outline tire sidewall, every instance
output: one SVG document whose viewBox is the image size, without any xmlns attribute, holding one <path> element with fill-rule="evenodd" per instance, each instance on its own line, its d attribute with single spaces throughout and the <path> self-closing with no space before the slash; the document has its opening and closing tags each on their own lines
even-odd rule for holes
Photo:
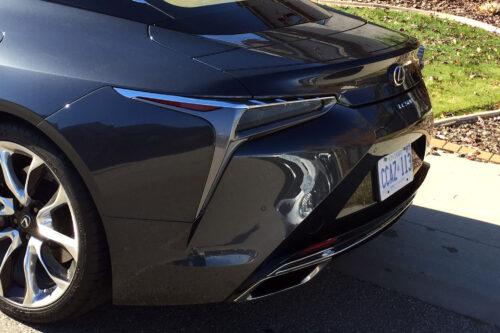
<svg viewBox="0 0 500 333">
<path fill-rule="evenodd" d="M 11 316 L 24 321 L 36 322 L 41 321 L 45 322 L 49 316 L 53 322 L 61 319 L 57 318 L 62 316 L 63 312 L 67 316 L 68 310 L 73 308 L 75 304 L 71 304 L 74 297 L 85 282 L 85 278 L 87 265 L 87 246 L 88 242 L 87 237 L 88 232 L 86 215 L 89 203 L 81 200 L 85 195 L 86 190 L 67 160 L 63 156 L 50 142 L 43 137 L 27 129 L 22 127 L 0 124 L 0 141 L 6 141 L 18 144 L 28 149 L 41 158 L 63 187 L 71 204 L 73 216 L 76 221 L 78 232 L 79 251 L 77 265 L 73 279 L 63 295 L 51 304 L 40 308 L 26 308 L 19 306 L 7 301 L 0 297 L 0 310 Z M 79 310 L 75 308 L 75 313 Z"/>
</svg>

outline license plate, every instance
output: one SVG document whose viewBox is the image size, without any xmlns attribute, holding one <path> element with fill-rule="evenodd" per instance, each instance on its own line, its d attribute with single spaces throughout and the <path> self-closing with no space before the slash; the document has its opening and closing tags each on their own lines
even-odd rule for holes
<svg viewBox="0 0 500 333">
<path fill-rule="evenodd" d="M 411 148 L 410 144 L 406 147 L 386 156 L 378 161 L 378 180 L 380 197 L 381 201 L 385 200 L 409 183 L 413 181 L 413 169 Z"/>
</svg>

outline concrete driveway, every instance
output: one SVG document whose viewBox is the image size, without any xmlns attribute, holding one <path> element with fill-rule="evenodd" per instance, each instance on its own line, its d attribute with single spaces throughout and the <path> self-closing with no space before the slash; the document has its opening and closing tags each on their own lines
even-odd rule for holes
<svg viewBox="0 0 500 333">
<path fill-rule="evenodd" d="M 448 154 L 440 156 L 431 156 L 427 159 L 432 165 L 428 178 L 419 192 L 413 206 L 401 220 L 375 240 L 338 259 L 334 264 L 335 268 L 344 273 L 420 299 L 430 303 L 500 327 L 500 165 L 473 162 Z"/>
<path fill-rule="evenodd" d="M 106 306 L 77 320 L 62 324 L 47 326 L 25 326 L 0 314 L 0 332 L 32 331 L 53 332 L 135 331 L 139 332 L 160 331 L 280 332 L 285 331 L 382 331 L 440 331 L 444 332 L 473 331 L 496 332 L 500 326 L 500 166 L 468 161 L 449 155 L 428 157 L 432 167 L 427 180 L 411 208 L 403 219 L 374 240 L 337 259 L 308 285 L 277 296 L 247 304 L 224 304 L 178 307 L 124 307 Z"/>
</svg>

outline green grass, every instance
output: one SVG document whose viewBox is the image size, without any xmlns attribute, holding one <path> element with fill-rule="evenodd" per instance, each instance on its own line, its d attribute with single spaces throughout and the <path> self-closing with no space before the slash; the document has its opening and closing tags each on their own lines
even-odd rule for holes
<svg viewBox="0 0 500 333">
<path fill-rule="evenodd" d="M 490 110 L 500 108 L 500 37 L 486 31 L 459 23 L 419 14 L 380 9 L 345 7 L 341 7 L 340 10 L 359 16 L 367 20 L 378 24 L 417 37 L 426 48 L 426 65 L 423 71 L 428 89 L 432 99 L 434 112 L 437 117 L 441 117 L 446 113 L 459 114 Z"/>
</svg>

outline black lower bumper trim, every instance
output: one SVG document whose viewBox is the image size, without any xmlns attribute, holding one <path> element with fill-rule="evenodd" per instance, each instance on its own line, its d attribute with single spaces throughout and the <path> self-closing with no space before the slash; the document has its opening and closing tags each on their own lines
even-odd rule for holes
<svg viewBox="0 0 500 333">
<path fill-rule="evenodd" d="M 252 299 L 251 292 L 262 283 L 275 276 L 309 267 L 313 267 L 363 243 L 384 230 L 399 219 L 410 206 L 417 190 L 426 178 L 430 165 L 424 162 L 414 177 L 414 181 L 383 202 L 338 220 L 329 215 L 329 211 L 319 207 L 315 212 L 315 216 L 310 216 L 310 218 L 330 220 L 331 223 L 324 223 L 320 229 L 313 233 L 304 232 L 309 229 L 307 223 L 304 223 L 296 229 L 292 235 L 283 242 L 253 276 L 248 279 L 229 299 L 230 301 L 248 299 Z M 334 244 L 326 249 L 321 249 L 310 255 L 304 256 L 300 251 L 307 247 L 334 237 L 338 239 Z M 334 192 L 322 205 L 329 205 L 328 200 L 335 200 Z M 282 290 L 277 290 L 269 294 L 273 294 Z"/>
</svg>

